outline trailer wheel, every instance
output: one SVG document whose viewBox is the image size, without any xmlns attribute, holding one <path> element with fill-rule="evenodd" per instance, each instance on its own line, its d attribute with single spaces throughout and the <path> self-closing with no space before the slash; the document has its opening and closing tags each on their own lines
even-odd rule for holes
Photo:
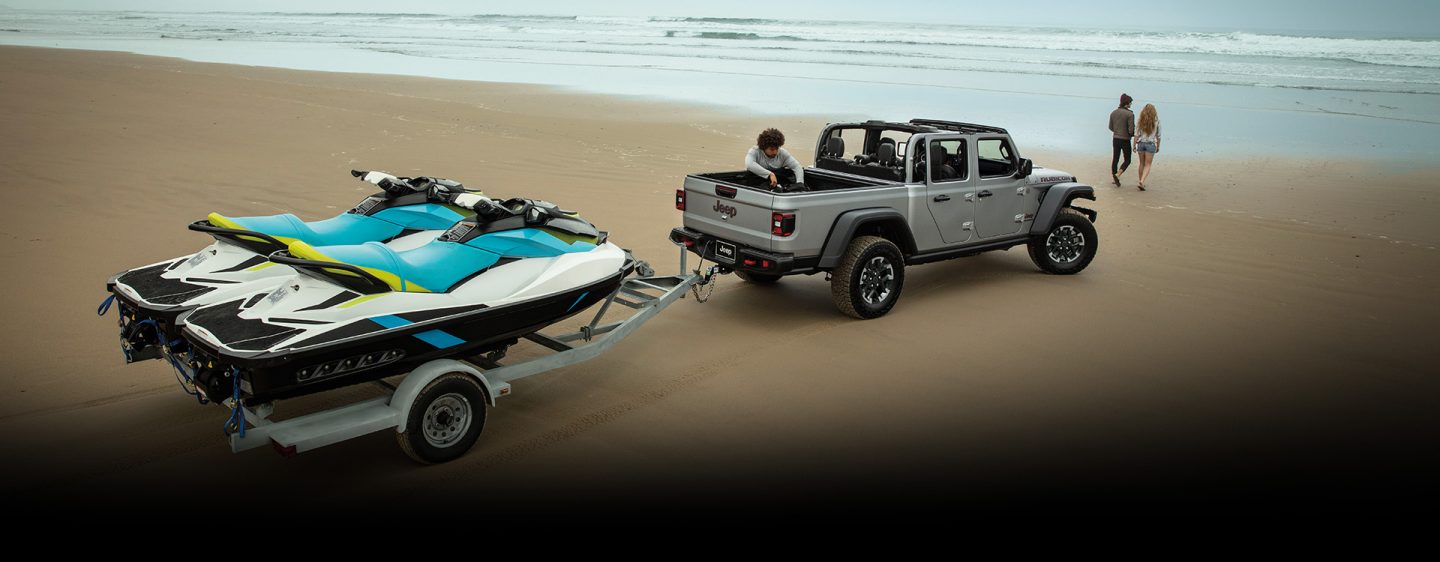
<svg viewBox="0 0 1440 562">
<path fill-rule="evenodd" d="M 471 376 L 463 373 L 448 373 L 429 383 L 417 396 L 410 409 L 405 431 L 396 433 L 400 448 L 412 459 L 423 464 L 436 464 L 451 461 L 465 454 L 474 444 L 483 430 L 486 416 L 484 391 Z"/>
<path fill-rule="evenodd" d="M 753 284 L 768 285 L 773 284 L 779 281 L 782 276 L 736 270 L 734 273 L 739 279 Z"/>
<path fill-rule="evenodd" d="M 840 311 L 855 318 L 870 319 L 882 316 L 891 310 L 899 298 L 904 283 L 904 259 L 900 250 L 892 241 L 876 236 L 863 236 L 853 239 L 831 277 L 832 300 Z"/>
<path fill-rule="evenodd" d="M 1055 219 L 1049 231 L 1041 235 L 1033 236 L 1028 244 L 1028 250 L 1033 262 L 1045 272 L 1060 275 L 1076 274 L 1086 268 L 1095 256 L 1098 245 L 1098 236 L 1094 225 L 1085 215 L 1071 208 L 1064 208 Z"/>
</svg>

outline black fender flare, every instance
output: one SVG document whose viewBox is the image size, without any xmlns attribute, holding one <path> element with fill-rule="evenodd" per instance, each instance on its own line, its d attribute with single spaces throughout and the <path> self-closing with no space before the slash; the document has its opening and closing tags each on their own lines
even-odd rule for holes
<svg viewBox="0 0 1440 562">
<path fill-rule="evenodd" d="M 1074 199 L 1081 198 L 1093 201 L 1096 199 L 1093 186 L 1074 182 L 1058 183 L 1050 187 L 1044 196 L 1038 209 L 1030 231 L 1030 235 L 1040 235 L 1049 231 L 1055 219 L 1064 207 L 1068 207 Z"/>
<path fill-rule="evenodd" d="M 909 224 L 904 215 L 895 209 L 887 207 L 849 210 L 837 217 L 822 248 L 817 268 L 822 269 L 831 269 L 838 266 L 841 258 L 858 231 L 864 226 L 878 222 L 897 224 L 904 239 L 894 241 L 906 255 L 915 253 L 915 246 Z"/>
</svg>

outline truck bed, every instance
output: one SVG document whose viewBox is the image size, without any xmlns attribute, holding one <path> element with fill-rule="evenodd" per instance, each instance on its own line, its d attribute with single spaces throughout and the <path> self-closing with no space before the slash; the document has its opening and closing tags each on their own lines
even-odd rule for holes
<svg viewBox="0 0 1440 562">
<path fill-rule="evenodd" d="M 806 168 L 804 175 L 806 192 L 829 191 L 897 184 L 898 182 L 840 174 L 816 168 Z M 690 176 L 729 186 L 741 187 L 781 195 L 800 192 L 777 192 L 771 188 L 767 179 L 746 171 L 731 171 L 694 174 Z"/>
<path fill-rule="evenodd" d="M 746 171 L 704 173 L 687 176 L 684 186 L 685 210 L 683 216 L 683 226 L 736 245 L 742 254 L 749 249 L 767 254 L 758 257 L 783 262 L 787 269 L 793 256 L 795 269 L 803 269 L 807 264 L 798 261 L 819 257 L 831 224 L 839 213 L 856 208 L 881 208 L 906 209 L 908 190 L 906 184 L 813 168 L 805 168 L 806 191 L 774 191 L 766 179 Z M 772 233 L 776 213 L 790 216 L 792 223 L 806 226 L 784 235 Z M 701 256 L 711 257 L 713 249 L 701 248 Z"/>
</svg>

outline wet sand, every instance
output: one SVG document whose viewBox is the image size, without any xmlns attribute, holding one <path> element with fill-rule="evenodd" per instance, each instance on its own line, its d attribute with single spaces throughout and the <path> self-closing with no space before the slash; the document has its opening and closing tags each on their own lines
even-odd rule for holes
<svg viewBox="0 0 1440 562">
<path fill-rule="evenodd" d="M 440 467 L 415 466 L 384 432 L 285 460 L 266 450 L 231 455 L 220 430 L 227 412 L 193 404 L 160 361 L 123 366 L 112 317 L 95 318 L 105 279 L 117 271 L 193 252 L 209 240 L 184 226 L 213 210 L 236 216 L 292 212 L 309 221 L 339 213 L 371 191 L 346 173 L 353 168 L 450 177 L 494 195 L 544 198 L 577 210 L 662 272 L 676 269 L 676 252 L 665 236 L 681 220 L 671 200 L 686 173 L 735 169 L 760 127 L 781 127 L 796 158 L 810 160 L 823 116 L 761 120 L 725 111 L 524 86 L 228 66 L 113 53 L 0 47 L 0 178 L 7 200 L 0 208 L 5 319 L 0 397 L 0 493 L 17 503 L 96 514 L 148 507 L 220 507 L 223 499 L 275 514 L 362 513 L 444 499 L 479 500 L 477 515 L 562 517 L 602 511 L 644 516 L 725 508 L 769 518 L 804 513 L 841 517 L 847 508 L 941 509 L 960 515 L 1002 510 L 1234 512 L 1371 507 L 1422 509 L 1432 500 L 1439 391 L 1432 328 L 1440 302 L 1440 181 L 1433 166 L 1256 157 L 1224 162 L 1162 152 L 1146 192 L 1109 186 L 1107 139 L 1090 155 L 1025 153 L 1039 164 L 1072 172 L 1098 189 L 1100 253 L 1084 274 L 1066 277 L 1040 274 L 1022 249 L 909 268 L 902 300 L 886 318 L 855 322 L 834 310 L 823 276 L 791 277 L 770 288 L 723 277 L 709 303 L 682 300 L 599 360 L 520 381 L 490 414 L 484 436 L 468 456 Z M 321 407 L 375 394 L 366 386 L 280 404 L 283 411 Z"/>
</svg>

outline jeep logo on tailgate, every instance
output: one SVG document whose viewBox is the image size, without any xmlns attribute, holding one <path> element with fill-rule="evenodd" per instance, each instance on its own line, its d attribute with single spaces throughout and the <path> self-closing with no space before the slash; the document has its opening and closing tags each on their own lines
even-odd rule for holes
<svg viewBox="0 0 1440 562">
<path fill-rule="evenodd" d="M 721 215 L 722 220 L 726 220 L 737 215 L 737 211 L 736 207 L 725 205 L 717 201 L 713 209 Z"/>
</svg>

